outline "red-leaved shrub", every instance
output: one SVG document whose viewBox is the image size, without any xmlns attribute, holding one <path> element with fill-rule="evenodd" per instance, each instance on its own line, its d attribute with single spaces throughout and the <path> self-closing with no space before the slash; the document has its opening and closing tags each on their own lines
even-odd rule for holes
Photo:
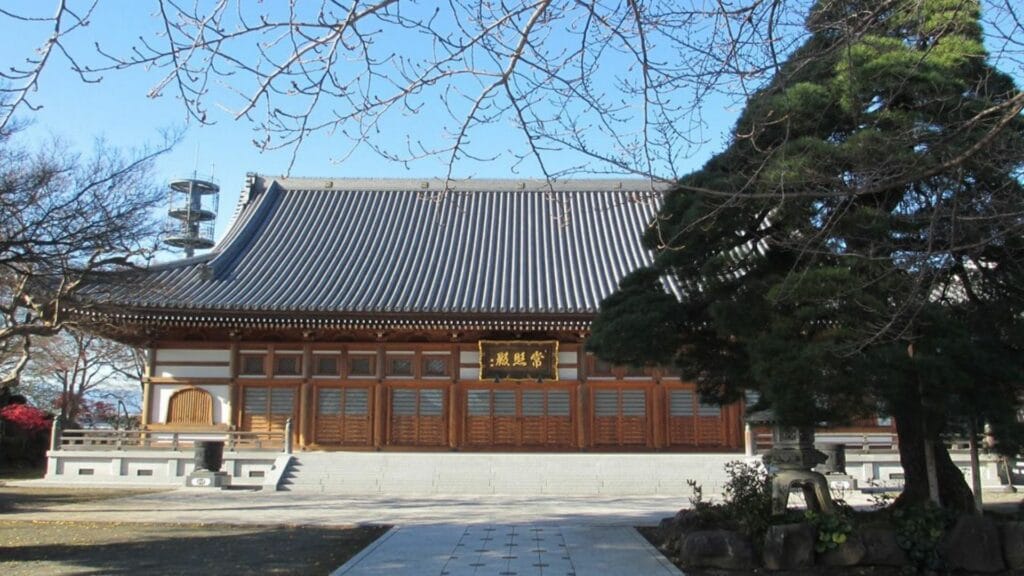
<svg viewBox="0 0 1024 576">
<path fill-rule="evenodd" d="M 0 409 L 0 419 L 4 420 L 13 424 L 18 427 L 26 433 L 43 432 L 49 429 L 51 425 L 51 421 L 46 413 L 39 409 L 25 404 L 11 404 Z"/>
</svg>

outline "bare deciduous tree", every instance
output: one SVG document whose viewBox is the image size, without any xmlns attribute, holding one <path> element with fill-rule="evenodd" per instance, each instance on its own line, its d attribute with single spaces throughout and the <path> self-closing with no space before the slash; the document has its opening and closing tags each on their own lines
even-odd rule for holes
<svg viewBox="0 0 1024 576">
<path fill-rule="evenodd" d="M 500 3 L 459 0 L 437 4 L 395 0 L 367 0 L 253 4 L 228 0 L 188 3 L 171 0 L 152 0 L 159 33 L 141 36 L 129 50 L 108 39 L 90 37 L 88 24 L 107 6 L 98 0 L 58 0 L 49 15 L 0 8 L 0 14 L 48 33 L 35 55 L 3 72 L 11 99 L 0 115 L 1 127 L 21 105 L 29 108 L 43 69 L 59 59 L 85 82 L 99 82 L 105 74 L 129 67 L 157 70 L 149 96 L 173 95 L 196 123 L 214 123 L 221 112 L 254 123 L 263 136 L 254 142 L 261 149 L 290 149 L 293 157 L 311 134 L 328 132 L 337 139 L 339 161 L 362 145 L 400 163 L 434 155 L 443 159 L 450 178 L 465 164 L 505 154 L 532 165 L 550 179 L 580 173 L 622 173 L 672 181 L 686 171 L 684 161 L 709 139 L 706 120 L 728 105 L 738 105 L 780 70 L 779 63 L 809 36 L 804 23 L 812 6 L 833 17 L 817 24 L 842 29 L 867 20 L 862 15 L 893 10 L 894 2 L 744 0 L 740 2 L 645 3 L 640 1 L 554 3 L 549 0 L 524 0 Z M 1011 74 L 1024 75 L 1021 10 L 1010 0 L 987 0 L 984 5 L 990 51 Z M 517 131 L 518 141 L 494 145 L 492 130 L 509 124 Z M 431 117 L 429 130 L 408 127 L 407 119 L 424 113 Z M 68 40 L 73 36 L 95 41 L 96 51 L 84 53 Z M 405 134 L 405 142 L 396 148 L 381 132 Z"/>
<path fill-rule="evenodd" d="M 39 404 L 59 409 L 61 417 L 67 422 L 86 424 L 85 420 L 105 417 L 106 409 L 99 410 L 99 415 L 93 407 L 109 407 L 116 410 L 118 401 L 137 406 L 140 390 L 138 386 L 142 375 L 135 348 L 77 330 L 66 330 L 54 336 L 38 339 L 22 383 L 24 390 Z"/>
<path fill-rule="evenodd" d="M 160 223 L 151 212 L 165 197 L 151 179 L 152 160 L 170 145 L 128 157 L 98 142 L 92 157 L 84 160 L 57 142 L 33 151 L 17 146 L 14 133 L 0 133 L 0 360 L 4 371 L 0 378 L 0 393 L 7 394 L 18 381 L 29 360 L 33 338 L 53 336 L 73 323 L 64 313 L 60 304 L 73 295 L 88 277 L 105 271 L 133 267 L 133 261 L 153 254 Z"/>
</svg>

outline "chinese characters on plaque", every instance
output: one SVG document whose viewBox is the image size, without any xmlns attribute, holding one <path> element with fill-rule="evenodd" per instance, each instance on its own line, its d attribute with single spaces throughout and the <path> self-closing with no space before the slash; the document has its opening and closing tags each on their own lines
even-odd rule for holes
<svg viewBox="0 0 1024 576">
<path fill-rule="evenodd" d="M 558 341 L 494 341 L 480 340 L 479 344 L 480 356 L 480 380 L 500 379 L 505 380 L 558 380 L 557 360 L 558 356 Z"/>
</svg>

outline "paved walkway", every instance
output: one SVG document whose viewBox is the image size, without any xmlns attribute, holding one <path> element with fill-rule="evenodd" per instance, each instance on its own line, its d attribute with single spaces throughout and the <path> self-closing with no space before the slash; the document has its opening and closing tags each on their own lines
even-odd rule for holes
<svg viewBox="0 0 1024 576">
<path fill-rule="evenodd" d="M 395 528 L 335 572 L 332 576 L 381 576 L 385 575 L 448 576 L 618 576 L 650 575 L 655 576 L 681 576 L 681 572 L 664 558 L 631 527 L 618 526 L 434 525 Z"/>
</svg>

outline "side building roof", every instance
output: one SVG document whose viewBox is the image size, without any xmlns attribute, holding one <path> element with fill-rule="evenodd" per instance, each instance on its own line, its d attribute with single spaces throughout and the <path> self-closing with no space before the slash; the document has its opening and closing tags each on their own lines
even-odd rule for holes
<svg viewBox="0 0 1024 576">
<path fill-rule="evenodd" d="M 660 191 L 648 181 L 574 180 L 550 184 L 539 180 L 464 180 L 447 183 L 441 180 L 271 178 L 254 175 L 243 194 L 228 232 L 209 254 L 159 265 L 124 282 L 103 288 L 86 312 L 138 323 L 339 327 L 405 326 L 410 327 L 587 327 L 602 301 L 628 272 L 650 263 L 653 255 L 641 245 L 641 236 L 660 206 Z M 666 290 L 677 292 L 677 287 L 666 282 Z"/>
</svg>

